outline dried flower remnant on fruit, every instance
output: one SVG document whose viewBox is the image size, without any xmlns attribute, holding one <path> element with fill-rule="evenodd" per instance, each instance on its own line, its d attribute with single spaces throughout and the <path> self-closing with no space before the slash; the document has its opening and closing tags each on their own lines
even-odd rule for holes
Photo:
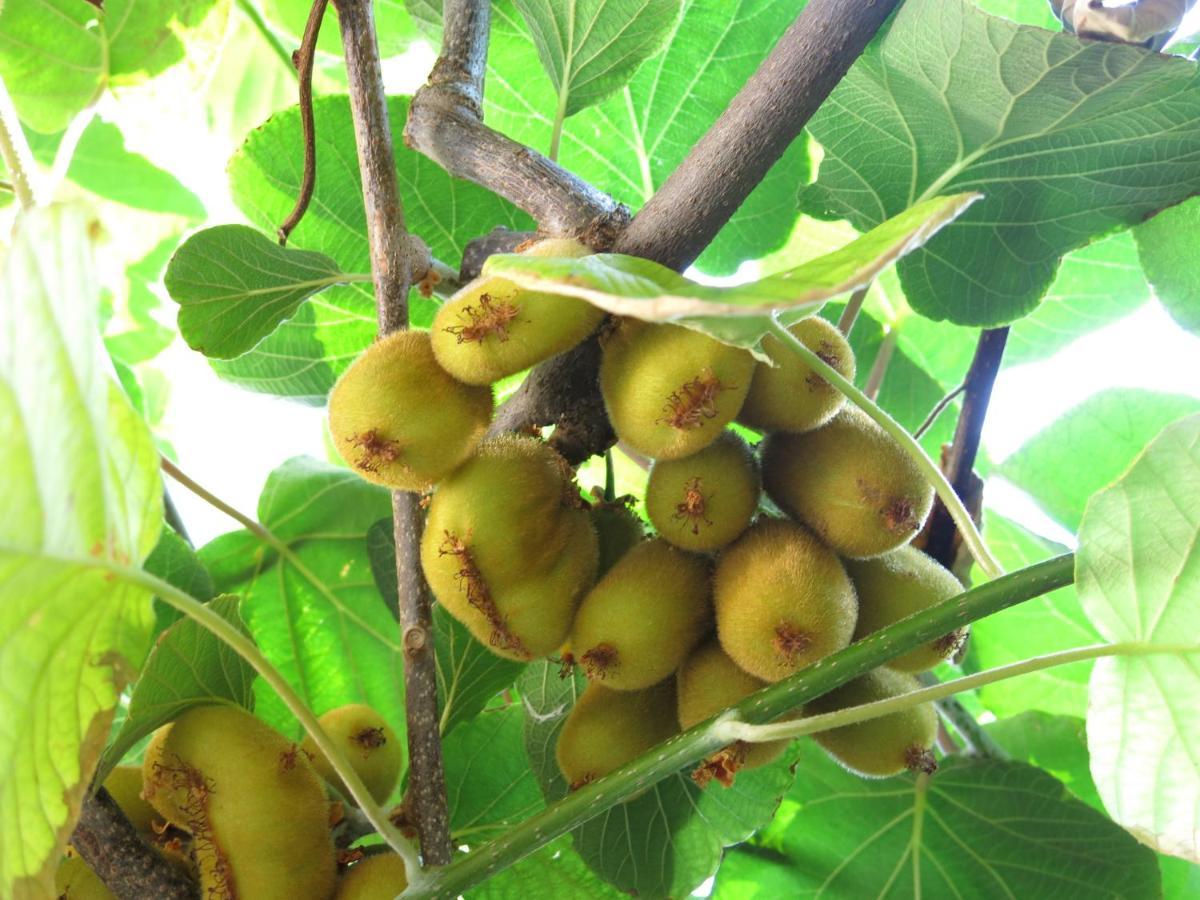
<svg viewBox="0 0 1200 900">
<path fill-rule="evenodd" d="M 725 788 L 732 787 L 736 774 L 743 768 L 751 746 L 743 741 L 737 741 L 706 758 L 690 775 L 693 782 L 703 789 L 712 781 L 716 780 Z"/>
<path fill-rule="evenodd" d="M 461 310 L 468 320 L 465 324 L 444 327 L 444 331 L 455 336 L 459 344 L 467 342 L 481 342 L 491 335 L 495 335 L 500 342 L 508 341 L 510 324 L 521 311 L 518 306 L 508 301 L 494 303 L 490 294 L 484 293 L 479 297 L 478 306 L 468 305 Z"/>
<path fill-rule="evenodd" d="M 795 665 L 796 658 L 810 647 L 812 643 L 812 636 L 806 632 L 797 629 L 786 623 L 780 623 L 776 628 L 772 646 L 779 657 L 779 666 L 791 668 Z"/>
<path fill-rule="evenodd" d="M 483 614 L 491 628 L 490 642 L 493 646 L 519 653 L 525 652 L 521 640 L 511 634 L 491 597 L 485 581 L 474 562 L 469 549 L 463 540 L 446 530 L 438 552 L 439 556 L 453 556 L 458 560 L 459 568 L 456 577 L 463 589 L 469 604 Z"/>
<path fill-rule="evenodd" d="M 373 429 L 359 434 L 353 435 L 350 439 L 350 444 L 356 449 L 362 451 L 362 456 L 353 463 L 356 469 L 365 472 L 378 472 L 381 465 L 398 461 L 403 450 L 402 445 L 397 441 L 383 437 L 378 431 Z"/>
<path fill-rule="evenodd" d="M 384 730 L 379 727 L 367 727 L 359 730 L 351 736 L 351 741 L 367 752 L 383 746 L 388 742 Z"/>
<path fill-rule="evenodd" d="M 665 415 L 657 421 L 678 429 L 694 429 L 703 426 L 704 421 L 715 418 L 718 413 L 716 399 L 721 392 L 735 389 L 737 385 L 724 385 L 710 369 L 705 369 L 695 378 L 685 383 L 668 397 L 664 409 Z"/>
<path fill-rule="evenodd" d="M 918 744 L 914 744 L 905 750 L 905 761 L 909 771 L 931 775 L 937 771 L 938 767 L 936 757 L 930 749 L 923 747 Z"/>
<path fill-rule="evenodd" d="M 706 515 L 706 498 L 701 487 L 701 478 L 692 478 L 685 486 L 683 500 L 676 505 L 676 512 L 673 518 L 691 524 L 691 533 L 698 536 L 701 523 L 712 527 L 712 522 Z"/>
<path fill-rule="evenodd" d="M 611 644 L 602 643 L 585 652 L 580 659 L 588 679 L 598 679 L 603 680 L 609 672 L 619 664 L 618 651 Z"/>
</svg>

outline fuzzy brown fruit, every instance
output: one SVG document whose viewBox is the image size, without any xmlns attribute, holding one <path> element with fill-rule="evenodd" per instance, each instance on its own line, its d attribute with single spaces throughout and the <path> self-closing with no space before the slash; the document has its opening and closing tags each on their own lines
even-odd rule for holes
<svg viewBox="0 0 1200 900">
<path fill-rule="evenodd" d="M 445 476 L 469 456 L 486 431 L 494 406 L 490 387 L 467 386 L 453 378 L 436 363 L 427 332 L 403 331 L 388 335 L 367 348 L 340 377 L 329 396 L 329 428 L 338 454 L 363 478 L 397 490 L 424 490 Z"/>
<path fill-rule="evenodd" d="M 572 789 L 577 789 L 610 773 L 678 733 L 675 709 L 675 686 L 673 678 L 640 691 L 615 691 L 596 683 L 590 684 L 579 698 L 562 727 L 556 747 L 556 759 L 560 770 Z"/>
<path fill-rule="evenodd" d="M 693 455 L 677 460 L 657 460 L 651 468 L 645 494 L 646 513 L 662 538 L 681 549 L 698 552 L 714 551 L 732 542 L 749 524 L 757 508 L 761 489 L 758 466 L 749 447 L 736 433 L 726 430 L 711 444 Z"/>
<path fill-rule="evenodd" d="M 396 853 L 383 853 L 369 856 L 354 864 L 340 879 L 334 900 L 392 900 L 407 887 L 407 875 L 403 860 Z"/>
<path fill-rule="evenodd" d="M 676 325 L 652 325 L 627 318 L 605 338 L 600 373 L 601 392 L 617 436 L 635 450 L 654 459 L 677 459 L 700 451 L 718 437 L 739 412 L 748 390 L 755 359 L 745 350 L 725 345 L 699 332 Z"/>
<path fill-rule="evenodd" d="M 597 576 L 602 577 L 630 550 L 645 539 L 646 535 L 644 523 L 628 506 L 618 500 L 612 503 L 598 503 L 592 506 L 589 513 L 599 541 L 599 559 Z"/>
<path fill-rule="evenodd" d="M 776 682 L 827 655 L 848 646 L 857 620 L 857 602 L 852 585 L 839 559 L 805 527 L 777 519 L 761 519 L 718 557 L 713 584 L 718 635 L 725 652 L 745 671 L 768 682 Z"/>
<path fill-rule="evenodd" d="M 765 439 L 762 456 L 764 489 L 780 508 L 809 527 L 842 556 L 856 558 L 875 556 L 907 543 L 919 531 L 931 509 L 934 492 L 915 462 L 892 437 L 857 407 L 847 406 L 823 427 L 803 434 L 775 433 Z"/>
<path fill-rule="evenodd" d="M 865 777 L 879 778 L 892 776 L 908 770 L 930 772 L 937 767 L 932 750 L 937 732 L 937 713 L 932 703 L 924 703 L 901 711 L 814 734 L 815 740 L 835 759 L 847 768 Z M 805 715 L 814 715 L 893 698 L 919 689 L 920 685 L 914 677 L 884 668 L 875 670 L 838 688 L 806 705 Z"/>
<path fill-rule="evenodd" d="M 737 419 L 740 423 L 760 431 L 804 432 L 819 427 L 829 421 L 844 404 L 844 396 L 787 348 L 778 338 L 768 334 L 763 340 L 763 349 L 777 365 L 773 366 L 760 362 L 756 365 L 749 392 Z M 810 316 L 790 326 L 788 331 L 850 381 L 854 381 L 856 369 L 854 355 L 848 343 L 836 327 L 820 317 Z"/>
<path fill-rule="evenodd" d="M 364 704 L 350 704 L 328 710 L 318 718 L 321 726 L 350 763 L 367 788 L 374 801 L 379 804 L 386 802 L 398 780 L 404 759 L 403 747 L 393 730 L 377 711 Z M 317 773 L 346 799 L 353 800 L 344 783 L 310 736 L 306 736 L 301 745 Z"/>
</svg>

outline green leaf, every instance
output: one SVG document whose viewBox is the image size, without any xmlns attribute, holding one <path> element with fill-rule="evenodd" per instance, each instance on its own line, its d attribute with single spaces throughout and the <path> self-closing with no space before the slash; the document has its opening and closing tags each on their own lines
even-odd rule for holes
<svg viewBox="0 0 1200 900">
<path fill-rule="evenodd" d="M 144 562 L 145 570 L 200 601 L 210 601 L 216 594 L 212 579 L 192 548 L 171 527 L 164 527 L 154 549 Z M 155 634 L 161 633 L 167 626 L 180 619 L 184 614 L 155 597 Z"/>
<path fill-rule="evenodd" d="M 1077 583 L 1084 610 L 1104 640 L 1176 647 L 1191 644 L 1191 652 L 1105 658 L 1096 662 L 1091 679 L 1088 736 L 1093 775 L 1105 805 L 1115 820 L 1147 843 L 1165 853 L 1200 862 L 1197 798 L 1200 794 L 1200 629 L 1200 415 L 1167 426 L 1118 482 L 1092 497 L 1083 516 L 1076 569 Z"/>
<path fill-rule="evenodd" d="M 248 351 L 292 315 L 304 300 L 324 289 L 353 279 L 324 254 L 283 247 L 252 227 L 240 225 L 224 225 L 200 230 L 185 241 L 173 255 L 163 281 L 173 300 L 180 305 L 178 321 L 181 334 L 191 348 L 210 357 L 230 359 Z"/>
<path fill-rule="evenodd" d="M 581 298 L 608 312 L 655 322 L 672 321 L 705 331 L 729 343 L 754 348 L 767 330 L 766 317 L 778 310 L 810 311 L 825 301 L 867 283 L 904 254 L 910 253 L 979 198 L 969 194 L 929 200 L 914 206 L 837 250 L 792 269 L 754 282 L 728 287 L 700 285 L 653 261 L 617 254 L 598 254 L 578 259 L 543 259 L 514 254 L 492 255 L 484 265 L 484 274 L 500 274 L 528 289 Z"/>
<path fill-rule="evenodd" d="M 251 351 L 236 359 L 212 363 L 220 376 L 248 388 L 320 406 L 336 378 L 375 337 L 377 328 L 372 285 L 366 283 L 330 288 L 314 298 Z M 518 230 L 529 227 L 529 220 L 500 198 L 473 184 L 451 178 L 438 164 L 405 148 L 401 135 L 407 114 L 408 98 L 390 98 L 389 115 L 407 227 L 426 241 L 436 259 L 455 264 L 467 242 L 501 224 Z M 322 253 L 334 259 L 343 272 L 370 272 L 370 264 L 353 126 L 346 96 L 319 97 L 314 104 L 319 175 L 309 211 L 289 239 L 289 246 Z M 253 225 L 273 234 L 295 203 L 301 179 L 303 153 L 298 109 L 293 108 L 276 115 L 252 133 L 229 165 L 233 197 Z M 416 327 L 430 324 L 436 305 L 413 291 L 410 295 L 410 319 Z"/>
<path fill-rule="evenodd" d="M 1099 637 L 1080 608 L 1076 589 L 1065 587 L 972 624 L 968 660 L 972 668 L 983 669 L 1020 661 L 1033 656 L 1096 643 Z M 1049 713 L 1083 716 L 1087 709 L 1087 682 L 1092 663 L 1078 662 L 1044 670 L 1015 679 L 986 686 L 979 691 L 982 703 L 997 716 L 1006 717 L 1030 710 L 1041 710 Z M 1065 552 L 1065 548 L 1038 537 L 1021 526 L 989 510 L 985 515 L 985 534 L 989 545 L 1007 571 L 1014 571 Z"/>
<path fill-rule="evenodd" d="M 1200 79 L 1196 64 L 1127 45 L 1080 40 L 989 17 L 962 0 L 909 0 L 898 12 L 884 38 L 865 53 L 809 125 L 825 150 L 817 183 L 801 191 L 801 208 L 818 216 L 847 218 L 862 231 L 927 197 L 954 191 L 981 191 L 987 198 L 898 268 L 910 306 L 927 317 L 992 327 L 1031 313 L 1053 280 L 1061 256 L 1104 234 L 1129 225 L 1200 190 L 1200 166 L 1194 160 L 1200 137 Z"/>
<path fill-rule="evenodd" d="M 373 4 L 374 18 L 380 54 L 385 58 L 403 53 L 417 36 L 415 26 L 402 0 L 377 0 Z M 270 20 L 283 28 L 298 42 L 303 33 L 312 4 L 309 0 L 263 0 L 262 11 Z M 326 13 L 317 46 L 323 52 L 341 56 L 342 48 L 336 12 L 332 7 Z"/>
<path fill-rule="evenodd" d="M 205 628 L 186 617 L 175 623 L 160 636 L 143 669 L 132 694 L 127 715 L 118 734 L 106 749 L 96 776 L 99 783 L 136 743 L 193 706 L 227 702 L 252 711 L 254 670 L 234 651 Z M 210 601 L 212 609 L 245 632 L 238 611 L 238 597 L 222 596 Z"/>
<path fill-rule="evenodd" d="M 548 73 L 558 99 L 558 116 L 563 119 L 600 102 L 627 83 L 641 63 L 661 49 L 679 14 L 681 0 L 570 0 L 564 3 L 553 0 L 514 0 L 530 31 L 543 66 Z"/>
<path fill-rule="evenodd" d="M 457 843 L 477 844 L 493 838 L 543 808 L 542 796 L 523 747 L 523 716 L 520 707 L 511 705 L 504 708 L 487 710 L 455 730 L 443 743 L 448 805 L 453 839 Z"/>
<path fill-rule="evenodd" d="M 690 778 L 687 770 L 660 782 L 638 796 L 600 814 L 573 832 L 574 846 L 586 863 L 600 878 L 619 889 L 643 897 L 685 896 L 719 868 L 723 847 L 743 841 L 771 818 L 781 797 L 792 781 L 789 755 L 766 767 L 739 773 L 733 786 L 727 789 L 714 783 L 702 791 Z M 560 679 L 556 665 L 543 661 L 531 663 L 517 683 L 526 713 L 525 744 L 546 800 L 551 802 L 564 796 L 568 790 L 555 761 L 554 750 L 559 730 L 583 686 L 583 676 Z"/>
<path fill-rule="evenodd" d="M 478 887 L 466 893 L 467 900 L 560 900 L 571 897 L 593 900 L 625 900 L 626 895 L 599 881 L 573 849 L 567 837 L 551 843 L 532 855 L 490 877 Z"/>
<path fill-rule="evenodd" d="M 1160 301 L 1180 326 L 1193 332 L 1200 333 L 1200 276 L 1195 271 L 1194 248 L 1200 233 L 1200 198 L 1194 198 L 1164 211 L 1133 229 L 1142 265 Z"/>
<path fill-rule="evenodd" d="M 150 434 L 110 377 L 96 326 L 98 291 L 88 221 L 75 209 L 51 205 L 22 214 L 0 280 L 0 434 L 0 510 L 0 681 L 0 814 L 7 834 L 21 839 L 0 841 L 0 896 L 38 896 L 49 891 L 59 854 L 72 828 L 110 726 L 120 693 L 145 658 L 153 619 L 149 591 L 137 583 L 137 568 L 157 543 L 162 517 L 158 460 Z"/>
<path fill-rule="evenodd" d="M 1078 528 L 1088 498 L 1118 477 L 1146 445 L 1164 426 L 1200 410 L 1200 398 L 1134 389 L 1112 389 L 1092 396 L 1038 433 L 999 467 L 998 473 L 1034 496 L 1050 515 L 1072 531 Z"/>
<path fill-rule="evenodd" d="M 1038 711 L 1029 711 L 1013 717 L 1000 719 L 987 725 L 986 730 L 1012 758 L 1035 766 L 1052 775 L 1069 789 L 1073 795 L 1094 809 L 1103 813 L 1104 809 L 1090 772 L 1085 720 L 1081 717 L 1052 715 Z"/>
<path fill-rule="evenodd" d="M 1150 900 L 1161 896 L 1156 857 L 1103 815 L 1073 797 L 1051 775 L 1021 763 L 948 757 L 931 779 L 906 776 L 880 780 L 861 779 L 827 760 L 813 742 L 805 742 L 796 782 L 774 824 L 752 849 L 730 851 L 718 877 L 712 897 L 727 900 L 758 896 L 754 886 L 761 880 L 772 885 L 770 896 L 811 897 L 1019 898 L 1028 900 L 1076 897 Z"/>
<path fill-rule="evenodd" d="M 804 6 L 804 0 L 726 0 L 720 3 L 684 0 L 681 14 L 662 51 L 639 67 L 628 85 L 595 107 L 585 109 L 565 122 L 558 160 L 567 168 L 636 210 L 657 190 L 726 107 Z M 485 97 L 486 122 L 523 143 L 544 151 L 550 144 L 559 99 L 551 84 L 528 75 L 539 64 L 534 41 L 511 2 L 494 2 Z M 797 216 L 795 193 L 809 176 L 808 140 L 802 135 L 751 194 L 696 264 L 705 271 L 731 274 L 743 262 L 782 246 Z"/>
<path fill-rule="evenodd" d="M 1040 0 L 973 0 L 974 4 L 990 14 L 1007 18 L 1017 22 L 1042 28 L 1053 31 L 1059 31 L 1061 27 L 1049 4 Z"/>
<path fill-rule="evenodd" d="M 128 285 L 125 307 L 104 325 L 105 345 L 114 359 L 129 366 L 148 361 L 166 349 L 174 339 L 175 330 L 160 323 L 153 314 L 165 306 L 151 287 L 159 283 L 161 274 L 179 239 L 175 234 L 161 242 L 142 259 L 127 267 L 126 274 Z"/>
</svg>

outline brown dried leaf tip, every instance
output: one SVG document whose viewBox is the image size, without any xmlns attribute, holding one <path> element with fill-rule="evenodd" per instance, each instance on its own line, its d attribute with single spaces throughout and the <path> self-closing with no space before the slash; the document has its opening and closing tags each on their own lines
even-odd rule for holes
<svg viewBox="0 0 1200 900">
<path fill-rule="evenodd" d="M 781 657 L 780 666 L 792 666 L 797 655 L 808 649 L 812 642 L 812 637 L 808 632 L 802 631 L 787 623 L 781 623 L 776 626 L 773 647 L 776 653 Z"/>
<path fill-rule="evenodd" d="M 693 477 L 684 485 L 684 496 L 682 502 L 676 504 L 676 511 L 672 518 L 691 524 L 692 535 L 698 535 L 701 523 L 711 527 L 713 523 L 706 515 L 707 500 L 702 490 L 700 477 Z"/>
<path fill-rule="evenodd" d="M 938 767 L 936 758 L 930 749 L 914 744 L 907 748 L 905 752 L 905 764 L 910 771 L 923 773 L 930 776 L 935 773 Z"/>
<path fill-rule="evenodd" d="M 608 672 L 618 664 L 618 650 L 608 643 L 601 643 L 587 651 L 580 657 L 580 661 L 584 667 L 588 679 L 598 679 L 603 680 Z"/>
<path fill-rule="evenodd" d="M 494 303 L 490 295 L 482 293 L 477 306 L 469 305 L 463 308 L 462 313 L 469 319 L 465 324 L 452 326 L 445 328 L 448 333 L 455 335 L 459 344 L 466 342 L 481 342 L 490 335 L 495 335 L 500 342 L 507 341 L 509 324 L 519 313 L 519 307 L 507 301 Z"/>
<path fill-rule="evenodd" d="M 500 648 L 527 655 L 520 639 L 510 633 L 491 597 L 485 581 L 474 562 L 469 549 L 464 541 L 447 530 L 438 551 L 441 556 L 452 555 L 459 561 L 459 569 L 455 576 L 463 587 L 469 604 L 481 612 L 491 628 L 490 644 Z"/>
<path fill-rule="evenodd" d="M 732 787 L 737 772 L 743 767 L 751 745 L 742 741 L 738 741 L 706 758 L 691 774 L 692 779 L 699 787 L 704 788 L 714 779 L 726 788 Z"/>
<path fill-rule="evenodd" d="M 350 437 L 350 444 L 361 451 L 361 458 L 355 462 L 356 468 L 366 472 L 373 472 L 378 471 L 381 465 L 394 462 L 400 458 L 403 448 L 400 442 L 383 437 L 374 429 Z"/>
<path fill-rule="evenodd" d="M 679 429 L 694 429 L 702 426 L 705 419 L 713 419 L 717 414 L 716 399 L 722 391 L 733 389 L 733 385 L 723 385 L 711 370 L 706 368 L 697 377 L 682 385 L 680 389 L 669 396 L 664 407 L 664 416 L 657 420 L 657 424 L 666 424 Z"/>
</svg>

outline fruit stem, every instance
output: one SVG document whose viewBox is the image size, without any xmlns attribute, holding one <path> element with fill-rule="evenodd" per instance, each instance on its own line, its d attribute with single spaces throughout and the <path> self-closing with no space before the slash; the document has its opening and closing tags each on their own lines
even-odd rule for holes
<svg viewBox="0 0 1200 900">
<path fill-rule="evenodd" d="M 841 333 L 848 338 L 852 330 L 870 288 L 869 284 L 858 289 L 852 293 L 836 325 Z"/>
<path fill-rule="evenodd" d="M 7 167 L 12 188 L 22 209 L 30 209 L 37 203 L 27 169 L 32 160 L 32 154 L 20 125 L 16 112 L 4 82 L 0 78 L 0 157 Z"/>
<path fill-rule="evenodd" d="M 1137 656 L 1163 653 L 1170 654 L 1200 653 L 1200 645 L 1153 644 L 1142 642 L 1120 642 L 1105 644 L 1098 644 L 1047 654 L 994 668 L 883 700 L 787 722 L 763 725 L 746 724 L 733 717 L 716 721 L 712 730 L 727 744 L 738 740 L 753 743 L 792 739 L 880 717 L 1000 681 L 1062 665 L 1109 656 Z"/>
<path fill-rule="evenodd" d="M 979 586 L 881 630 L 745 699 L 735 708 L 738 719 L 766 723 L 901 655 L 968 623 L 1072 583 L 1074 576 L 1074 555 L 1068 554 L 1034 565 Z M 688 769 L 729 743 L 713 733 L 714 720 L 708 720 L 656 747 L 615 772 L 586 785 L 492 841 L 475 848 L 446 867 L 426 871 L 423 883 L 409 887 L 404 900 L 439 898 L 450 900 L 599 814 L 661 780 Z"/>
<path fill-rule="evenodd" d="M 772 315 L 769 321 L 769 331 L 800 357 L 815 371 L 859 407 L 899 443 L 920 468 L 950 514 L 972 556 L 986 575 L 994 579 L 1004 574 L 1003 568 L 991 553 L 962 502 L 945 476 L 916 440 L 888 414 L 836 370 L 806 346 Z"/>
</svg>

